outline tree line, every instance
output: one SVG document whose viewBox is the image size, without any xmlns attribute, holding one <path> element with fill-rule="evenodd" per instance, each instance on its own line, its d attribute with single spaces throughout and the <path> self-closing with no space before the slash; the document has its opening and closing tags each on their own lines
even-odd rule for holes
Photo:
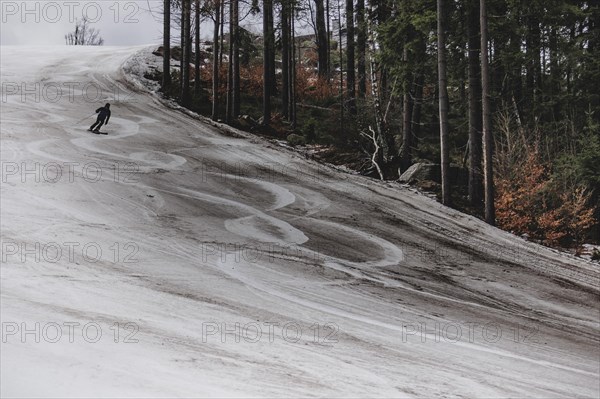
<svg viewBox="0 0 600 399">
<path fill-rule="evenodd" d="M 334 144 L 341 150 L 356 149 L 369 157 L 374 175 L 382 179 L 393 178 L 417 161 L 429 160 L 440 164 L 442 202 L 449 205 L 453 202 L 452 167 L 461 165 L 468 170 L 467 204 L 491 224 L 509 225 L 512 219 L 525 217 L 528 212 L 541 212 L 535 222 L 525 223 L 520 232 L 536 231 L 558 223 L 569 227 L 571 240 L 598 224 L 597 200 L 600 182 L 600 106 L 599 7 L 596 2 L 571 0 L 534 0 L 527 2 L 491 0 L 368 0 L 251 0 L 164 0 L 164 71 L 171 71 L 172 24 L 180 27 L 180 71 L 175 77 L 180 102 L 188 108 L 193 100 L 211 104 L 210 117 L 234 124 L 253 101 L 260 101 L 260 125 L 266 128 L 273 124 L 273 115 L 281 116 L 289 126 L 288 132 L 301 132 L 309 141 L 320 135 L 306 108 L 315 114 L 322 108 L 328 110 L 322 129 L 330 129 Z M 239 64 L 245 50 L 241 35 L 247 34 L 240 21 L 261 21 L 262 29 L 258 45 L 261 49 L 251 62 L 261 62 L 261 93 L 244 92 L 248 62 Z M 202 83 L 201 25 L 210 25 L 212 44 L 209 82 Z M 558 209 L 565 199 L 594 212 L 587 219 Z M 546 205 L 533 209 L 535 202 L 522 209 L 513 184 Z M 540 167 L 544 189 L 534 181 L 523 187 L 531 162 Z M 162 89 L 174 91 L 173 75 L 164 73 Z M 298 42 L 299 37 L 309 37 L 311 52 L 303 51 Z M 190 84 L 190 65 L 194 64 L 194 85 Z M 226 72 L 221 71 L 226 50 Z M 580 194 L 562 198 L 564 192 Z"/>
</svg>

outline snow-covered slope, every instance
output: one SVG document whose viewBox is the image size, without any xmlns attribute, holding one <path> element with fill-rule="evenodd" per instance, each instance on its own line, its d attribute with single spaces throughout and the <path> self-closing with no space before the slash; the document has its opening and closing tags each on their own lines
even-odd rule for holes
<svg viewBox="0 0 600 399">
<path fill-rule="evenodd" d="M 2 161 L 1 211 L 2 251 L 1 286 L 1 396 L 102 397 L 308 396 L 359 397 L 599 397 L 599 266 L 534 245 L 445 207 L 409 189 L 337 172 L 249 135 L 227 135 L 181 113 L 164 107 L 157 99 L 127 85 L 121 65 L 140 48 L 2 47 L 1 157 Z M 109 100 L 113 114 L 103 136 L 85 132 L 94 118 L 81 119 Z"/>
</svg>

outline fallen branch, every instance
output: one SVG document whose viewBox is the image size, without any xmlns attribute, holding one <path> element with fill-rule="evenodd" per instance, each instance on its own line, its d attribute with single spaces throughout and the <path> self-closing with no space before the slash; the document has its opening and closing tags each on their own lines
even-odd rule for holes
<svg viewBox="0 0 600 399">
<path fill-rule="evenodd" d="M 375 149 L 372 155 L 371 162 L 373 164 L 377 171 L 380 177 L 380 180 L 384 181 L 384 178 L 381 169 L 376 161 L 380 148 L 378 144 L 377 135 L 376 133 L 370 125 L 369 127 L 369 131 L 370 129 L 371 134 L 370 136 L 363 132 L 361 132 L 361 135 L 372 140 L 375 147 Z"/>
<path fill-rule="evenodd" d="M 332 108 L 327 108 L 313 105 L 301 103 L 297 103 L 296 105 L 303 108 L 315 109 L 325 111 L 332 111 Z"/>
</svg>

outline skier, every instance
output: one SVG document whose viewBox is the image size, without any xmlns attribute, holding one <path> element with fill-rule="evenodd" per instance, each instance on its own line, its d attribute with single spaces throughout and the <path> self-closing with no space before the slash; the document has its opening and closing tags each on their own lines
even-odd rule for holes
<svg viewBox="0 0 600 399">
<path fill-rule="evenodd" d="M 93 131 L 95 133 L 100 133 L 99 128 L 100 130 L 100 127 L 108 123 L 109 120 L 111 115 L 110 107 L 110 103 L 105 103 L 107 104 L 103 107 L 98 108 L 95 112 L 99 114 L 98 115 L 96 122 L 89 128 L 89 131 Z"/>
</svg>

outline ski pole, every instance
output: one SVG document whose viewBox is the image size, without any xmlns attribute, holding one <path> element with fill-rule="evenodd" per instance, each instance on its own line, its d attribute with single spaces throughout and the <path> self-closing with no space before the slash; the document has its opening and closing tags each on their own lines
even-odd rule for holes
<svg viewBox="0 0 600 399">
<path fill-rule="evenodd" d="M 78 124 L 82 122 L 86 119 L 90 117 L 91 116 L 95 115 L 95 113 L 93 113 L 85 117 L 77 122 L 75 123 Z"/>
</svg>

